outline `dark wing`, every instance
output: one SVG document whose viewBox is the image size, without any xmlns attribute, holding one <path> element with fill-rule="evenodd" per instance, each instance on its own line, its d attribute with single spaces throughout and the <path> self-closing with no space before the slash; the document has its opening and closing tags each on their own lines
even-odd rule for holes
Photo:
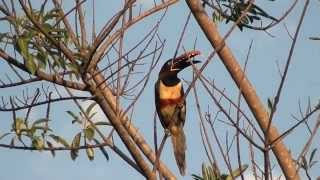
<svg viewBox="0 0 320 180">
<path fill-rule="evenodd" d="M 182 125 L 183 126 L 184 126 L 186 115 L 186 101 L 185 98 L 181 104 L 179 116 L 179 120 L 181 121 Z M 184 97 L 184 93 L 183 86 L 181 88 L 181 96 Z"/>
<path fill-rule="evenodd" d="M 161 113 L 160 108 L 160 102 L 159 87 L 159 83 L 160 83 L 158 79 L 157 81 L 154 88 L 155 92 L 155 104 L 157 113 L 161 123 L 163 127 L 163 128 L 167 129 L 168 127 L 169 126 L 165 124 L 164 118 Z"/>
</svg>

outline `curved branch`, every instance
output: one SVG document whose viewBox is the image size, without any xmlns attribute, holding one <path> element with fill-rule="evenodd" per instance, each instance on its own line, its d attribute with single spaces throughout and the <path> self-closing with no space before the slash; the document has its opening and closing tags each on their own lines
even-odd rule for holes
<svg viewBox="0 0 320 180">
<path fill-rule="evenodd" d="M 7 84 L 0 85 L 0 89 L 2 88 L 6 88 L 18 86 L 23 85 L 34 82 L 41 81 L 41 78 L 37 77 L 35 78 L 31 78 L 26 80 L 22 80 L 18 82 Z"/>
<path fill-rule="evenodd" d="M 39 77 L 42 80 L 48 81 L 59 85 L 74 89 L 84 91 L 86 90 L 86 85 L 81 83 L 74 82 L 66 80 L 60 77 L 55 75 L 51 75 L 44 72 L 38 69 L 35 73 L 35 76 Z M 0 47 L 0 57 L 9 63 L 15 66 L 21 70 L 26 71 L 24 72 L 30 73 L 23 63 L 21 63 L 17 60 L 9 55 L 4 51 Z"/>
<path fill-rule="evenodd" d="M 84 100 L 92 100 L 95 98 L 93 97 L 64 97 L 62 98 L 52 99 L 36 103 L 28 105 L 15 107 L 10 108 L 0 107 L 0 112 L 3 111 L 1 112 L 16 111 L 21 110 L 33 107 L 43 105 L 50 103 L 64 101 L 77 99 Z"/>
<path fill-rule="evenodd" d="M 142 173 L 141 171 L 134 162 L 121 151 L 118 147 L 113 144 L 110 144 L 110 142 L 104 142 L 102 143 L 98 143 L 94 145 L 90 145 L 88 144 L 83 146 L 75 147 L 45 147 L 41 149 L 41 151 L 63 151 L 78 150 L 82 150 L 90 148 L 103 148 L 107 146 L 111 149 L 117 154 L 124 160 L 134 167 L 138 172 Z M 20 146 L 4 144 L 0 144 L 0 148 L 4 148 L 20 150 L 31 150 L 29 151 L 39 150 L 35 147 L 24 146 Z"/>
<path fill-rule="evenodd" d="M 98 148 L 108 146 L 110 146 L 110 143 L 103 142 L 103 143 L 93 145 L 89 145 L 89 144 L 77 147 L 45 147 L 42 149 L 40 150 L 45 151 L 61 151 L 78 150 L 92 148 Z M 7 148 L 21 150 L 39 150 L 38 148 L 30 146 L 20 146 L 8 144 L 0 144 L 0 147 L 3 148 Z"/>
</svg>

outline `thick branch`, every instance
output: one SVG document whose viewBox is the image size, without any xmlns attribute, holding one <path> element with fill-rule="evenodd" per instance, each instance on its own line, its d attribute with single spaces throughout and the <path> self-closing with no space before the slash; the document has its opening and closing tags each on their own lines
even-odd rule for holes
<svg viewBox="0 0 320 180">
<path fill-rule="evenodd" d="M 121 113 L 120 119 L 123 126 L 133 140 L 138 146 L 145 156 L 153 163 L 155 163 L 156 159 L 155 153 L 145 140 L 143 136 L 139 132 L 137 128 L 133 125 L 132 121 L 130 121 L 128 116 L 122 114 L 123 110 L 119 110 Z M 104 97 L 105 101 L 103 101 L 104 105 L 102 106 L 102 110 L 104 110 L 104 108 L 109 109 L 109 112 L 107 109 L 107 113 L 113 112 L 111 114 L 115 112 L 116 112 L 116 98 L 112 93 L 105 83 L 100 83 L 104 81 L 104 78 L 101 73 L 97 73 L 98 69 L 97 71 L 91 74 L 95 74 L 93 78 L 96 84 L 102 84 L 99 87 L 101 95 Z M 159 170 L 163 176 L 164 176 L 168 179 L 176 179 L 176 178 L 172 172 L 167 168 L 163 162 L 159 161 L 159 167 L 158 165 Z"/>
<path fill-rule="evenodd" d="M 135 144 L 119 119 L 116 113 L 110 105 L 106 99 L 103 94 L 104 90 L 104 86 L 101 86 L 97 87 L 96 84 L 98 84 L 102 81 L 96 82 L 98 81 L 92 82 L 94 81 L 87 81 L 88 84 L 90 84 L 90 88 L 89 88 L 92 95 L 96 96 L 96 101 L 100 106 L 105 115 L 106 115 L 114 128 L 117 132 L 130 153 L 139 167 L 145 174 L 145 176 L 149 179 L 154 179 L 152 174 L 153 174 L 138 148 L 137 148 Z M 96 80 L 95 77 L 94 80 Z"/>
<path fill-rule="evenodd" d="M 233 55 L 231 50 L 225 45 L 218 53 L 220 58 L 226 67 L 236 84 L 239 88 L 246 101 L 257 121 L 261 129 L 265 132 L 267 131 L 269 120 L 269 115 L 263 104 L 260 100 L 256 93 L 254 88 L 251 84 L 242 70 L 236 59 Z M 225 43 L 220 35 L 218 30 L 213 20 L 209 18 L 202 6 L 200 0 L 186 0 L 188 5 L 200 26 L 213 47 L 217 48 L 222 45 L 220 43 Z M 272 149 L 286 178 L 286 179 L 295 180 L 301 179 L 295 172 L 295 164 L 293 160 L 289 151 L 283 143 L 282 141 L 279 141 Z M 266 135 L 271 142 L 279 136 L 277 129 L 273 126 L 271 126 L 269 131 Z"/>
</svg>

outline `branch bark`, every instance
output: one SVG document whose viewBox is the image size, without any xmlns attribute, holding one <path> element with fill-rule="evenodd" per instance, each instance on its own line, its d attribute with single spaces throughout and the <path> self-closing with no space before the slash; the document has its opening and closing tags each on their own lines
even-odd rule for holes
<svg viewBox="0 0 320 180">
<path fill-rule="evenodd" d="M 267 132 L 269 121 L 269 115 L 263 104 L 257 95 L 254 88 L 251 84 L 242 70 L 241 67 L 233 55 L 231 50 L 227 47 L 216 26 L 212 19 L 211 20 L 205 11 L 202 6 L 200 0 L 186 0 L 186 1 L 196 20 L 204 33 L 211 44 L 215 49 L 222 45 L 220 44 L 224 42 L 224 46 L 218 51 L 218 55 L 232 77 L 239 89 L 241 89 L 241 92 L 249 107 L 256 119 L 260 127 L 263 131 L 271 143 L 275 139 L 280 136 L 277 130 L 272 124 Z M 299 180 L 300 178 L 295 169 L 296 165 L 289 151 L 282 141 L 278 141 L 272 149 L 285 176 L 289 180 Z"/>
<path fill-rule="evenodd" d="M 90 85 L 90 91 L 94 93 L 100 93 L 96 96 L 104 98 L 97 101 L 108 118 L 112 122 L 114 127 L 119 134 L 119 137 L 123 135 L 126 139 L 122 139 L 126 145 L 131 146 L 132 150 L 137 150 L 135 145 L 139 146 L 138 147 L 149 160 L 150 162 L 154 164 L 156 160 L 155 153 L 145 140 L 138 130 L 129 119 L 129 117 L 123 114 L 123 110 L 119 109 L 120 114 L 120 118 L 118 120 L 116 113 L 116 97 L 112 93 L 108 86 L 104 83 L 104 78 L 102 74 L 97 69 L 90 74 L 94 76 L 93 77 L 94 84 L 99 84 L 100 86 L 96 88 Z M 163 162 L 159 161 L 159 167 L 158 165 L 159 170 L 163 176 L 167 179 L 176 179 L 173 173 L 167 168 Z M 135 153 L 140 154 L 140 151 Z M 134 160 L 140 160 L 139 158 Z M 131 138 L 133 141 L 132 143 Z"/>
</svg>

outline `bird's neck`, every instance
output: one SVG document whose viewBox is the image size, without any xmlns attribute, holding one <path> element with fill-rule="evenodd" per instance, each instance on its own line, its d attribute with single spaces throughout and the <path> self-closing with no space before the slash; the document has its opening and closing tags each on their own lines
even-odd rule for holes
<svg viewBox="0 0 320 180">
<path fill-rule="evenodd" d="M 175 75 L 166 76 L 161 78 L 161 82 L 162 81 L 164 85 L 169 86 L 174 86 L 180 83 L 181 80 L 177 77 L 177 74 L 173 74 Z"/>
</svg>

